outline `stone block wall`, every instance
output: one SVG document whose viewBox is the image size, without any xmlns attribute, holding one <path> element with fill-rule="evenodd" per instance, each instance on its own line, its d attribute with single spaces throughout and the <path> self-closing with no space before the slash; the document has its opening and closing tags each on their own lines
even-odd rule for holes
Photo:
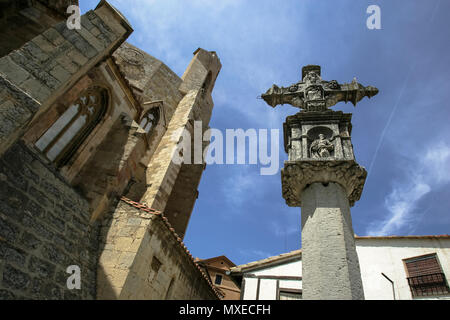
<svg viewBox="0 0 450 320">
<path fill-rule="evenodd" d="M 165 299 L 174 300 L 181 299 L 204 300 L 218 299 L 218 295 L 204 273 L 200 270 L 183 244 L 162 214 L 137 203 L 127 200 L 121 200 L 114 211 L 107 220 L 103 223 L 101 233 L 101 243 L 102 253 L 99 260 L 98 281 L 98 299 Z"/>
<path fill-rule="evenodd" d="M 104 212 L 118 196 L 122 195 L 130 180 L 135 174 L 137 164 L 145 153 L 146 147 L 144 137 L 146 133 L 126 113 L 122 113 L 120 117 L 113 124 L 104 140 L 97 147 L 95 153 L 77 175 L 72 183 L 79 188 L 89 201 L 92 214 L 91 220 L 99 219 Z"/>
<path fill-rule="evenodd" d="M 181 165 L 172 160 L 180 150 L 177 149 L 177 144 L 182 138 L 184 129 L 193 133 L 193 127 L 189 119 L 192 119 L 194 109 L 200 99 L 199 91 L 192 90 L 182 98 L 178 106 L 158 147 L 147 168 L 147 185 L 149 186 L 141 199 L 143 203 L 158 210 L 164 210 L 179 172 Z"/>
<path fill-rule="evenodd" d="M 89 225 L 90 214 L 87 202 L 52 169 L 46 166 L 35 153 L 22 143 L 16 143 L 0 157 L 0 299 L 95 299 L 95 286 L 97 259 L 98 227 Z M 70 275 L 66 271 L 69 265 L 78 265 L 81 271 L 81 289 L 67 290 L 66 281 Z"/>
<path fill-rule="evenodd" d="M 178 143 L 184 139 L 183 131 L 190 133 L 191 139 L 195 139 L 195 135 L 201 136 L 208 127 L 213 105 L 211 94 L 216 79 L 222 65 L 216 54 L 199 48 L 194 53 L 194 57 L 182 77 L 183 81 L 178 89 L 185 94 L 178 104 L 168 123 L 167 129 L 147 167 L 147 189 L 139 201 L 150 207 L 164 212 L 179 236 L 183 239 L 198 194 L 197 190 L 204 167 L 202 160 L 194 159 L 194 145 L 191 140 L 191 150 L 180 150 Z M 182 154 L 188 157 L 189 151 L 192 160 L 198 161 L 194 164 L 185 163 L 181 164 L 172 160 Z M 194 132 L 195 121 L 202 121 L 200 128 L 201 132 Z M 208 144 L 203 142 L 204 147 Z"/>
<path fill-rule="evenodd" d="M 169 122 L 183 95 L 178 89 L 181 85 L 182 81 L 172 70 L 161 61 L 129 43 L 125 42 L 113 54 L 114 59 L 125 77 L 135 91 L 141 98 L 143 103 L 162 100 L 164 104 L 165 120 Z M 143 115 L 146 112 L 144 105 Z"/>
<path fill-rule="evenodd" d="M 78 0 L 1 0 L 0 5 L 0 58 L 13 50 L 20 48 L 23 44 L 30 40 L 50 27 L 64 20 L 69 16 L 66 12 L 69 5 L 78 5 Z"/>
<path fill-rule="evenodd" d="M 82 28 L 78 30 L 68 30 L 65 20 L 57 24 L 38 35 L 18 49 L 0 58 L 0 82 L 8 84 L 3 86 L 0 95 L 2 103 L 0 107 L 0 127 L 8 128 L 0 138 L 0 154 L 6 150 L 23 134 L 26 127 L 36 114 L 46 111 L 51 104 L 64 92 L 71 87 L 96 64 L 114 51 L 128 36 L 132 31 L 131 27 L 126 29 L 124 20 L 120 18 L 115 10 L 105 3 L 94 11 L 87 12 L 81 19 Z M 20 108 L 20 100 L 33 99 L 35 106 L 23 113 L 15 114 L 13 109 Z"/>
</svg>

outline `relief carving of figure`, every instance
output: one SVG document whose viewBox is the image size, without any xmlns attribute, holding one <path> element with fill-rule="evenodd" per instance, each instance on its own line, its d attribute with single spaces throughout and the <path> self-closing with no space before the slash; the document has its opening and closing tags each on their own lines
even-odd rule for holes
<svg viewBox="0 0 450 320">
<path fill-rule="evenodd" d="M 323 158 L 327 158 L 331 156 L 331 153 L 334 149 L 334 145 L 327 139 L 326 139 L 324 134 L 319 134 L 319 138 L 313 141 L 310 148 L 310 153 L 312 158 L 317 158 L 315 159 Z"/>
<path fill-rule="evenodd" d="M 304 78 L 303 81 L 308 83 L 316 83 L 320 81 L 321 79 L 319 75 L 314 71 L 309 71 Z"/>
<path fill-rule="evenodd" d="M 307 100 L 317 100 L 322 99 L 322 95 L 320 90 L 316 88 L 313 88 L 308 91 L 307 92 Z"/>
</svg>

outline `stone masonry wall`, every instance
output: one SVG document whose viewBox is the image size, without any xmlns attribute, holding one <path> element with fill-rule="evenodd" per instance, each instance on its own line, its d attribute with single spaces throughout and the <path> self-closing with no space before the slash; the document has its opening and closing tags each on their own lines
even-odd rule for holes
<svg viewBox="0 0 450 320">
<path fill-rule="evenodd" d="M 126 113 L 122 113 L 114 123 L 104 140 L 98 146 L 95 153 L 77 175 L 76 179 L 73 181 L 73 185 L 79 188 L 83 195 L 89 200 L 92 214 L 91 220 L 98 219 L 118 196 L 122 194 L 129 183 L 130 179 L 135 175 L 136 165 L 142 157 L 146 150 L 146 146 L 144 141 L 145 131 L 139 127 L 137 123 L 130 118 Z"/>
<path fill-rule="evenodd" d="M 98 227 L 88 225 L 89 218 L 88 202 L 67 185 L 59 175 L 40 161 L 39 157 L 26 147 L 22 142 L 14 144 L 0 158 L 0 300 L 7 299 L 95 299 L 95 286 L 97 259 Z M 66 284 L 67 278 L 71 275 L 65 272 L 69 265 L 78 265 L 81 270 L 81 290 L 68 290 Z"/>
<path fill-rule="evenodd" d="M 102 253 L 99 260 L 98 281 L 98 299 L 134 299 L 205 300 L 218 299 L 210 283 L 194 262 L 191 256 L 161 213 L 154 213 L 144 206 L 139 209 L 121 200 L 112 214 L 103 224 L 101 233 Z"/>
<path fill-rule="evenodd" d="M 78 0 L 2 0 L 0 4 L 0 57 L 1 57 L 18 48 L 30 40 L 50 27 L 64 20 L 69 16 L 66 12 L 67 7 L 73 4 L 78 5 Z"/>
<path fill-rule="evenodd" d="M 125 29 L 113 9 L 105 3 L 94 11 L 90 11 L 81 17 L 82 28 L 78 30 L 68 30 L 65 21 L 59 23 L 34 38 L 18 49 L 0 58 L 0 83 L 2 87 L 0 91 L 0 155 L 24 133 L 28 125 L 35 115 L 46 111 L 51 104 L 63 93 L 72 86 L 94 66 L 108 55 L 127 38 L 131 31 Z M 28 99 L 34 103 L 27 103 L 25 109 L 22 105 L 22 101 Z M 17 108 L 23 109 L 24 112 L 16 112 Z"/>
</svg>

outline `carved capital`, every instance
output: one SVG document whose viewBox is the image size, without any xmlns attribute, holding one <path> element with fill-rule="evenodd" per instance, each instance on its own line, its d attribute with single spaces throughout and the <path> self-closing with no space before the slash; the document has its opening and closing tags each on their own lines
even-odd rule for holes
<svg viewBox="0 0 450 320">
<path fill-rule="evenodd" d="M 338 183 L 343 187 L 346 192 L 350 206 L 360 199 L 367 174 L 367 171 L 353 160 L 344 160 L 340 161 L 330 160 L 310 160 L 306 161 L 286 161 L 284 167 L 281 171 L 282 185 L 282 191 L 283 197 L 286 201 L 287 205 L 293 207 L 301 207 L 301 196 L 303 191 L 309 184 L 317 182 L 326 183 L 333 182 Z"/>
</svg>

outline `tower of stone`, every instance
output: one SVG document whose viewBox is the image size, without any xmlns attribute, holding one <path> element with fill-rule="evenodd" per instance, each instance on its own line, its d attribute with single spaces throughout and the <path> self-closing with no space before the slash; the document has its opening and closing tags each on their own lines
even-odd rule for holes
<svg viewBox="0 0 450 320">
<path fill-rule="evenodd" d="M 284 146 L 289 158 L 281 172 L 283 196 L 289 206 L 301 207 L 302 267 L 303 299 L 364 299 L 359 263 L 355 247 L 350 208 L 360 199 L 367 173 L 365 169 L 356 162 L 351 141 L 351 114 L 327 109 L 340 101 L 356 103 L 366 96 L 370 97 L 378 93 L 377 89 L 371 86 L 365 87 L 353 80 L 350 84 L 339 84 L 336 80 L 328 81 L 321 80 L 321 66 L 309 65 L 302 68 L 302 81 L 285 88 L 274 85 L 261 97 L 271 106 L 287 103 L 302 109 L 297 114 L 287 117 L 283 127 L 284 131 Z"/>
</svg>

